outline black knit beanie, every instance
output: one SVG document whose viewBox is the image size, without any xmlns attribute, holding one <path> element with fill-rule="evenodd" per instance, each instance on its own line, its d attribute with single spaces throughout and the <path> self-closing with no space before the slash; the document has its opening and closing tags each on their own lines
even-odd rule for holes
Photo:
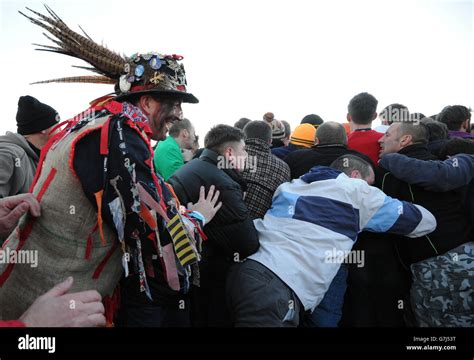
<svg viewBox="0 0 474 360">
<path fill-rule="evenodd" d="M 58 123 L 59 117 L 57 111 L 50 106 L 42 103 L 32 96 L 20 96 L 18 104 L 18 109 L 16 117 L 17 125 L 17 132 L 22 135 L 26 135 L 38 133 L 53 126 Z"/>
</svg>

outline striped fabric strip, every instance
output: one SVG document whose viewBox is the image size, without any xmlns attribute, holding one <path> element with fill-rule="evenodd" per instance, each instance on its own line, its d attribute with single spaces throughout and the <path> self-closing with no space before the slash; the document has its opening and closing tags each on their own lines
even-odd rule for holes
<svg viewBox="0 0 474 360">
<path fill-rule="evenodd" d="M 174 245 L 174 250 L 179 261 L 182 266 L 185 267 L 197 262 L 198 258 L 193 246 L 182 221 L 179 214 L 176 214 L 168 223 L 166 226 L 171 237 Z"/>
</svg>

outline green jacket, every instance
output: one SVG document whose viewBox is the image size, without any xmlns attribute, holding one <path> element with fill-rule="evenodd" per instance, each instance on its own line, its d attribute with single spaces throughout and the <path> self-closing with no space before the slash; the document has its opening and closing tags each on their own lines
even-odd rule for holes
<svg viewBox="0 0 474 360">
<path fill-rule="evenodd" d="M 179 145 L 176 141 L 172 136 L 168 136 L 166 140 L 159 142 L 155 150 L 154 155 L 154 161 L 155 171 L 163 177 L 165 181 L 168 181 L 169 177 L 177 170 L 184 165 L 184 161 L 182 155 Z"/>
</svg>

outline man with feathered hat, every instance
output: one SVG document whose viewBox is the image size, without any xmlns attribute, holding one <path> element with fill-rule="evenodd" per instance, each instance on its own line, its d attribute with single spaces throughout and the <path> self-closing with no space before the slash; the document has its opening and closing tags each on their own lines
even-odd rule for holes
<svg viewBox="0 0 474 360">
<path fill-rule="evenodd" d="M 115 94 L 95 100 L 87 111 L 68 121 L 43 149 L 39 168 L 34 181 L 33 193 L 41 204 L 42 214 L 40 218 L 23 217 L 18 227 L 6 242 L 6 247 L 12 250 L 38 251 L 38 267 L 12 263 L 0 264 L 0 318 L 17 318 L 33 301 L 36 297 L 69 275 L 74 275 L 75 282 L 71 291 L 95 289 L 104 297 L 107 322 L 111 323 L 118 306 L 118 296 L 121 292 L 121 308 L 118 322 L 125 326 L 188 326 L 189 318 L 187 292 L 191 283 L 199 283 L 197 264 L 201 240 L 206 237 L 201 229 L 214 215 L 221 205 L 217 202 L 219 194 L 211 187 L 207 195 L 202 188 L 200 200 L 186 209 L 179 206 L 171 188 L 160 178 L 155 175 L 150 139 L 160 140 L 165 138 L 169 126 L 182 118 L 181 102 L 197 103 L 198 99 L 186 91 L 185 72 L 179 55 L 164 55 L 154 52 L 123 57 L 92 41 L 87 34 L 83 36 L 72 31 L 47 5 L 48 16 L 32 11 L 36 18 L 25 16 L 35 24 L 47 30 L 54 38 L 47 36 L 56 46 L 45 45 L 40 49 L 76 57 L 89 63 L 96 75 L 55 79 L 39 82 L 78 82 L 115 84 Z M 116 287 L 122 277 L 121 291 Z"/>
</svg>

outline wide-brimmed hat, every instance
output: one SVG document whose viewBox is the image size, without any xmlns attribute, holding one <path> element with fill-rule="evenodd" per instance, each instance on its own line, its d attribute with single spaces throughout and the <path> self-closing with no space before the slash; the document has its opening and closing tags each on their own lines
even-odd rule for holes
<svg viewBox="0 0 474 360">
<path fill-rule="evenodd" d="M 49 7 L 45 5 L 50 17 L 26 8 L 39 18 L 35 19 L 19 12 L 35 24 L 47 30 L 55 39 L 44 35 L 58 46 L 40 45 L 38 50 L 54 52 L 67 55 L 81 59 L 89 63 L 93 67 L 74 66 L 97 73 L 92 76 L 80 76 L 66 77 L 36 82 L 32 84 L 58 82 L 69 82 L 111 84 L 115 84 L 115 100 L 121 101 L 136 95 L 151 93 L 168 97 L 172 97 L 183 102 L 198 103 L 198 99 L 192 94 L 187 92 L 187 87 L 186 77 L 183 65 L 178 62 L 184 58 L 179 55 L 162 55 L 157 52 L 137 53 L 129 57 L 118 54 L 95 42 L 87 35 L 83 36 L 70 29 Z"/>
<path fill-rule="evenodd" d="M 115 87 L 115 91 L 117 95 L 116 100 L 122 100 L 128 97 L 142 94 L 151 93 L 159 94 L 169 97 L 174 97 L 188 103 L 199 103 L 198 99 L 193 95 L 186 92 L 186 87 L 187 83 L 183 64 L 177 62 L 184 58 L 179 55 L 164 55 L 154 52 L 143 54 L 135 54 L 131 56 L 129 61 L 124 65 L 124 71 Z"/>
</svg>

